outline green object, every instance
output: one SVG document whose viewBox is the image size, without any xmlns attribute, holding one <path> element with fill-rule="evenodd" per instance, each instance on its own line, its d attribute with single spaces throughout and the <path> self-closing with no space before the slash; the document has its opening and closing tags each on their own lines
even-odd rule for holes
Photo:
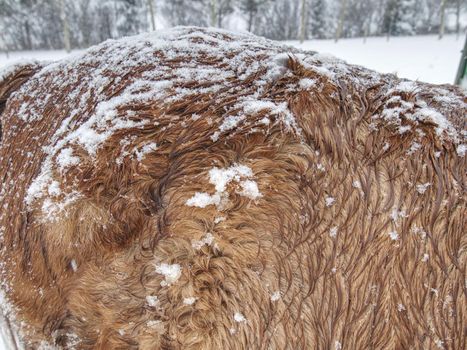
<svg viewBox="0 0 467 350">
<path fill-rule="evenodd" d="M 459 85 L 467 88 L 467 36 L 466 34 L 465 44 L 464 42 L 464 47 L 461 54 L 461 58 L 455 81 L 455 85 Z"/>
</svg>

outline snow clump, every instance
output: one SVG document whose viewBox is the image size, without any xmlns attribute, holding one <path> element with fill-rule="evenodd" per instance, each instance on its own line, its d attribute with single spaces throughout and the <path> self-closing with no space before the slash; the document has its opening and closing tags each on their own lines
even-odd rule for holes
<svg viewBox="0 0 467 350">
<path fill-rule="evenodd" d="M 215 186 L 215 194 L 209 194 L 205 192 L 196 192 L 191 198 L 186 201 L 185 205 L 195 207 L 204 208 L 209 205 L 215 205 L 220 210 L 229 197 L 227 190 L 229 184 L 234 183 L 237 187 L 237 193 L 252 200 L 258 199 L 262 197 L 257 184 L 256 181 L 252 180 L 253 174 L 252 169 L 244 165 L 236 164 L 227 168 L 220 168 L 214 167 L 209 172 L 209 183 Z"/>
<path fill-rule="evenodd" d="M 181 266 L 178 264 L 172 264 L 162 263 L 156 266 L 156 272 L 164 276 L 165 280 L 161 282 L 161 286 L 169 286 L 174 283 L 180 278 L 181 274 Z"/>
</svg>

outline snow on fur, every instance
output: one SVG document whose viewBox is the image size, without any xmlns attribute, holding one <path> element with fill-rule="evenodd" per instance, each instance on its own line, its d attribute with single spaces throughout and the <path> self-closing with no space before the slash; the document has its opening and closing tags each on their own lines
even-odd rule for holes
<svg viewBox="0 0 467 350">
<path fill-rule="evenodd" d="M 5 66 L 0 69 L 0 81 L 1 81 L 5 79 L 10 75 L 11 75 L 20 70 L 25 66 L 35 66 L 40 64 L 38 60 L 32 59 L 21 59 L 23 60 L 18 60 L 13 63 L 9 64 Z"/>
<path fill-rule="evenodd" d="M 283 52 L 294 50 L 248 34 L 233 34 L 222 30 L 187 28 L 177 28 L 171 30 L 108 41 L 90 49 L 84 53 L 47 66 L 30 81 L 25 88 L 32 90 L 46 75 L 56 74 L 52 89 L 67 89 L 81 79 L 79 87 L 68 94 L 65 101 L 69 111 L 69 117 L 65 119 L 45 150 L 46 156 L 40 173 L 30 187 L 26 199 L 28 205 L 43 197 L 52 179 L 52 169 L 58 164 L 62 168 L 77 162 L 77 158 L 69 157 L 64 159 L 63 149 L 67 149 L 72 145 L 77 145 L 93 156 L 111 135 L 119 130 L 143 126 L 150 121 L 133 121 L 131 111 L 124 115 L 119 114 L 119 109 L 125 106 L 161 100 L 176 102 L 189 96 L 214 92 L 219 100 L 239 90 L 233 79 L 248 80 L 256 71 L 264 70 L 265 74 L 253 82 L 254 86 L 221 118 L 218 130 L 213 133 L 212 139 L 216 140 L 220 135 L 237 127 L 243 122 L 246 114 L 267 110 L 269 114 L 275 116 L 276 123 L 283 123 L 286 128 L 299 133 L 298 127 L 286 104 L 260 98 L 266 86 L 287 73 Z M 41 91 L 32 94 L 30 100 L 23 102 L 18 118 L 30 122 L 41 120 L 44 107 L 53 102 L 53 95 Z M 118 85 L 120 78 L 142 67 L 147 67 L 124 88 L 116 94 L 112 94 L 112 85 Z M 95 70 L 91 76 L 80 77 L 80 70 L 86 66 L 96 66 Z M 187 64 L 175 69 L 166 64 L 168 60 L 187 60 Z M 204 62 L 206 56 L 223 62 L 220 67 Z M 73 121 L 81 114 L 87 115 L 87 121 L 77 126 Z M 185 87 L 186 83 L 194 83 L 192 88 Z M 57 160 L 53 158 L 58 154 L 63 155 Z M 143 158 L 140 152 L 136 157 Z"/>
<path fill-rule="evenodd" d="M 383 76 L 324 55 L 296 51 L 253 36 L 206 29 L 180 28 L 171 31 L 106 42 L 82 55 L 45 67 L 10 98 L 2 118 L 6 119 L 1 157 L 4 181 L 0 191 L 3 204 L 0 230 L 8 240 L 3 249 L 9 268 L 5 281 L 25 262 L 31 261 L 38 282 L 37 297 L 22 293 L 28 275 L 20 272 L 12 295 L 24 306 L 29 299 L 45 317 L 37 323 L 42 332 L 51 316 L 41 302 L 42 287 L 55 290 L 48 282 L 41 248 L 47 248 L 61 281 L 89 276 L 83 285 L 92 286 L 94 276 L 80 272 L 87 268 L 96 272 L 102 263 L 91 254 L 113 256 L 102 242 L 118 242 L 118 260 L 106 277 L 111 287 L 119 268 L 131 272 L 140 267 L 139 258 L 150 259 L 149 277 L 157 273 L 162 292 L 138 289 L 137 300 L 145 309 L 180 303 L 185 296 L 199 295 L 198 307 L 204 307 L 208 299 L 190 288 L 195 284 L 190 255 L 204 255 L 217 238 L 227 245 L 219 266 L 238 265 L 232 272 L 233 281 L 245 272 L 255 282 L 257 261 L 282 262 L 291 273 L 290 289 L 270 293 L 254 283 L 249 286 L 282 307 L 292 301 L 291 293 L 321 282 L 308 272 L 315 269 L 322 276 L 330 270 L 338 282 L 352 266 L 352 248 L 375 252 L 360 245 L 369 237 L 388 247 L 407 248 L 407 229 L 428 246 L 423 249 L 425 263 L 449 261 L 448 252 L 428 250 L 429 243 L 445 247 L 443 231 L 425 227 L 433 212 L 450 212 L 440 207 L 413 211 L 415 202 L 430 196 L 426 203 L 452 204 L 456 222 L 461 222 L 460 199 L 455 199 L 457 169 L 453 165 L 465 151 L 465 136 L 457 119 L 465 107 L 465 96 L 453 88 L 402 82 L 394 76 Z M 352 141 L 367 142 L 361 137 L 383 129 L 383 137 L 375 136 L 372 149 L 394 152 L 395 158 L 381 157 L 384 168 L 401 167 L 394 188 L 393 202 L 380 200 L 392 172 L 372 180 L 373 172 L 364 172 L 370 158 L 358 153 L 349 168 L 332 162 L 337 151 L 363 150 L 336 133 L 331 143 L 313 137 L 312 127 L 318 126 L 324 135 L 336 132 L 340 118 L 357 119 L 360 130 L 345 130 Z M 78 210 L 70 224 L 40 222 L 40 209 L 50 215 L 82 195 L 86 200 L 93 219 Z M 240 330 L 257 327 L 256 310 L 241 304 L 233 292 L 225 327 L 233 325 Z M 154 231 L 144 224 L 141 239 L 130 226 L 144 212 L 145 221 L 151 224 L 159 218 L 157 198 L 141 197 L 174 180 L 161 197 L 161 209 L 175 214 Z M 318 241 L 330 240 L 332 245 L 351 244 L 339 262 L 332 258 L 317 270 L 330 245 L 312 246 L 324 254 L 312 255 L 305 241 L 325 231 Z M 131 273 L 125 283 L 114 282 L 125 291 L 113 310 L 118 316 L 129 303 L 125 293 L 145 286 Z M 212 214 L 216 224 L 211 227 L 204 212 L 185 207 L 182 203 L 201 208 L 212 205 L 219 209 L 236 194 L 234 204 L 241 209 Z M 421 164 L 416 153 L 427 149 L 425 160 L 439 152 L 440 176 L 446 177 L 445 195 L 434 175 L 435 166 L 429 162 Z M 144 257 L 136 247 L 143 242 L 151 242 L 159 233 L 168 232 L 154 257 Z M 236 141 L 263 155 L 262 144 L 275 151 L 263 161 L 241 156 Z M 133 243 L 121 261 L 121 231 L 134 234 Z M 115 218 L 122 218 L 123 231 L 97 216 L 101 207 Z M 74 253 L 76 236 L 85 242 L 75 253 L 89 249 L 91 259 Z M 324 100 L 321 110 L 308 109 L 312 97 Z M 349 203 L 347 187 L 352 182 L 359 196 Z M 373 229 L 359 225 L 376 217 L 383 221 Z M 320 125 L 313 120 L 322 110 L 327 123 Z M 156 326 L 160 320 L 149 320 L 145 315 L 141 323 Z M 354 169 L 359 171 L 343 181 L 340 175 Z M 446 288 L 441 285 L 433 286 L 437 298 Z M 88 302 L 86 311 L 94 315 L 94 302 Z M 120 333 L 121 321 L 108 328 Z M 381 265 L 400 261 L 383 257 Z M 410 176 L 425 172 L 430 176 L 414 179 Z M 255 199 L 260 205 L 237 205 Z M 186 133 L 197 122 L 204 127 Z M 141 140 L 130 142 L 136 129 Z M 103 294 L 117 298 L 119 293 L 104 294 L 106 288 L 98 288 Z M 103 179 L 97 172 L 110 166 Z M 270 249 L 276 242 L 287 249 Z M 93 205 L 107 195 L 110 201 Z M 404 195 L 412 189 L 416 200 Z M 371 281 L 373 272 L 368 268 L 366 278 Z M 23 229 L 27 240 L 17 239 Z M 424 257 L 410 253 L 422 264 Z M 58 310 L 66 310 L 66 297 Z M 290 307 L 294 319 L 297 302 Z M 92 228 L 93 221 L 107 226 Z M 448 216 L 439 217 L 449 227 Z M 198 235 L 192 235 L 195 219 Z M 262 200 L 262 190 L 271 197 Z M 414 168 L 403 168 L 413 160 Z M 108 182 L 100 193 L 101 181 Z M 86 188 L 89 176 L 94 184 Z M 269 220 L 275 212 L 280 219 Z M 238 311 L 247 310 L 248 319 Z M 72 299 L 81 303 L 81 294 Z M 369 212 L 367 203 L 376 204 Z M 314 308 L 312 301 L 303 307 Z M 96 334 L 92 323 L 89 333 Z M 314 142 L 323 143 L 315 150 Z M 409 223 L 423 226 L 410 228 Z M 183 157 L 183 166 L 177 167 Z"/>
<path fill-rule="evenodd" d="M 164 281 L 161 282 L 161 286 L 169 286 L 174 283 L 180 278 L 182 269 L 180 265 L 178 264 L 172 264 L 162 263 L 156 266 L 156 272 L 164 276 Z"/>
<path fill-rule="evenodd" d="M 321 92 L 325 81 L 338 85 L 343 81 L 360 86 L 372 86 L 386 82 L 383 92 L 389 96 L 380 112 L 373 115 L 375 126 L 382 122 L 396 125 L 401 133 L 411 129 L 407 121 L 416 126 L 427 121 L 433 124 L 440 138 L 447 137 L 459 141 L 459 136 L 444 114 L 454 108 L 466 108 L 465 100 L 443 87 L 431 87 L 436 92 L 438 107 L 423 99 L 423 94 L 418 94 L 418 83 L 398 80 L 394 76 L 378 74 L 360 67 L 350 65 L 332 56 L 303 51 L 248 34 L 232 33 L 224 30 L 189 27 L 181 27 L 117 40 L 109 40 L 82 53 L 48 65 L 35 74 L 17 93 L 23 93 L 20 108 L 14 117 L 32 125 L 42 119 L 44 110 L 55 105 L 56 91 L 66 91 L 59 107 L 68 115 L 57 127 L 47 146 L 42 149 L 44 155 L 40 172 L 28 188 L 25 203 L 30 207 L 38 200 L 49 197 L 49 201 L 42 209 L 55 213 L 81 196 L 71 190 L 64 193 L 50 191 L 56 169 L 63 171 L 80 163 L 80 157 L 72 150 L 77 148 L 93 159 L 108 139 L 117 132 L 134 128 L 143 128 L 153 121 L 138 114 L 132 106 L 177 103 L 193 96 L 210 98 L 211 113 L 217 113 L 210 137 L 216 143 L 222 136 L 237 133 L 252 125 L 265 132 L 275 125 L 281 125 L 283 130 L 300 136 L 302 131 L 286 100 L 268 94 L 270 87 L 282 80 L 290 80 L 284 91 L 293 95 L 300 91 L 312 94 Z M 294 79 L 294 72 L 289 66 L 290 58 L 314 74 L 313 78 Z M 147 152 L 158 152 L 155 143 L 121 155 L 143 161 Z M 193 200 L 198 206 L 219 205 L 221 199 L 200 193 Z M 254 183 L 248 181 L 240 193 L 252 199 L 261 196 Z M 400 96 L 411 93 L 415 94 L 414 100 L 406 101 Z M 203 112 L 194 112 L 191 117 L 193 121 L 203 117 Z M 185 122 L 174 115 L 174 125 Z M 465 147 L 459 146 L 458 154 L 463 156 Z M 418 151 L 414 147 L 407 155 Z M 42 87 L 47 79 L 47 89 Z"/>
<path fill-rule="evenodd" d="M 209 172 L 209 181 L 215 188 L 215 193 L 211 194 L 204 192 L 198 192 L 186 201 L 186 205 L 195 207 L 204 208 L 210 205 L 215 205 L 220 211 L 222 209 L 224 202 L 228 201 L 229 195 L 227 191 L 227 186 L 232 183 L 237 187 L 237 193 L 252 200 L 258 199 L 262 197 L 257 184 L 253 179 L 252 181 L 253 173 L 250 167 L 240 164 L 236 164 L 227 168 L 220 168 L 214 167 Z"/>
</svg>

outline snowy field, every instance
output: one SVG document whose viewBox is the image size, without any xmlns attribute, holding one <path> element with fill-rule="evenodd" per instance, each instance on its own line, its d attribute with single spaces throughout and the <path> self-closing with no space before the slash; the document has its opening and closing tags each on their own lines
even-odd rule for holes
<svg viewBox="0 0 467 350">
<path fill-rule="evenodd" d="M 310 50 L 331 54 L 350 63 L 361 65 L 374 70 L 385 73 L 396 73 L 399 77 L 439 84 L 446 83 L 453 83 L 456 73 L 460 58 L 460 54 L 464 41 L 463 35 L 457 40 L 455 35 L 448 35 L 439 41 L 436 35 L 425 36 L 403 37 L 392 38 L 388 41 L 383 37 L 372 37 L 367 39 L 365 44 L 361 38 L 353 39 L 343 39 L 336 43 L 332 40 L 312 40 L 306 41 L 302 44 L 296 41 L 287 41 L 286 44 Z M 16 61 L 25 59 L 56 60 L 67 56 L 65 51 L 37 51 L 27 52 L 11 52 L 8 59 L 4 52 L 0 53 L 0 68 Z M 80 53 L 75 51 L 71 54 Z"/>
<path fill-rule="evenodd" d="M 333 40 L 307 41 L 302 44 L 293 40 L 287 43 L 304 49 L 317 51 L 321 53 L 329 53 L 350 63 L 361 65 L 374 70 L 385 73 L 395 73 L 400 77 L 438 84 L 453 83 L 455 78 L 460 59 L 465 37 L 461 35 L 457 40 L 455 35 L 449 35 L 440 40 L 434 35 L 425 36 L 403 37 L 391 38 L 388 42 L 386 38 L 376 37 L 368 38 L 365 44 L 361 38 L 340 40 L 337 44 Z"/>
</svg>

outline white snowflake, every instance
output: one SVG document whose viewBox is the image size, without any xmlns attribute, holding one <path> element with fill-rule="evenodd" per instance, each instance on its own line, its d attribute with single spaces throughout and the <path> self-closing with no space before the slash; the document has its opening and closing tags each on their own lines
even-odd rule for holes
<svg viewBox="0 0 467 350">
<path fill-rule="evenodd" d="M 239 323 L 244 322 L 246 322 L 246 319 L 242 313 L 238 312 L 237 311 L 234 315 L 234 320 Z"/>
<path fill-rule="evenodd" d="M 188 298 L 184 298 L 183 303 L 186 305 L 191 305 L 195 303 L 197 299 L 196 297 L 186 297 Z"/>
<path fill-rule="evenodd" d="M 162 263 L 158 265 L 156 265 L 156 271 L 158 274 L 162 274 L 164 276 L 165 280 L 161 282 L 161 286 L 169 286 L 174 283 L 180 278 L 181 274 L 181 266 L 178 264 L 170 264 Z"/>
<path fill-rule="evenodd" d="M 395 231 L 393 231 L 389 233 L 390 238 L 395 241 L 396 240 L 398 240 L 399 236 L 397 232 Z"/>
<path fill-rule="evenodd" d="M 334 238 L 334 236 L 335 238 L 338 232 L 338 230 L 337 226 L 332 227 L 329 231 L 329 233 L 330 237 Z"/>
<path fill-rule="evenodd" d="M 280 291 L 277 291 L 275 292 L 271 295 L 270 300 L 274 302 L 280 299 L 281 298 L 281 294 Z"/>
<path fill-rule="evenodd" d="M 325 200 L 326 207 L 330 207 L 331 206 L 335 203 L 335 199 L 332 197 L 326 197 Z"/>
<path fill-rule="evenodd" d="M 151 307 L 156 307 L 159 302 L 159 301 L 157 296 L 148 295 L 147 297 L 146 295 L 146 300 L 147 304 Z"/>
</svg>

